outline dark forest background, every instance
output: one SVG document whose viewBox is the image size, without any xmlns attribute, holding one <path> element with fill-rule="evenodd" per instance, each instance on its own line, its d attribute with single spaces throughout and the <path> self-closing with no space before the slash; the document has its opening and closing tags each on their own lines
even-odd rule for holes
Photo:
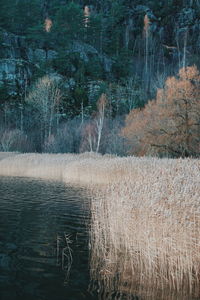
<svg viewBox="0 0 200 300">
<path fill-rule="evenodd" d="M 159 1 L 129 0 L 93 0 L 83 1 L 51 0 L 0 0 L 0 150 L 4 151 L 77 153 L 87 151 L 93 151 L 121 155 L 153 155 L 173 157 L 199 156 L 200 150 L 200 77 L 199 73 L 200 63 L 200 1 L 178 0 Z"/>
</svg>

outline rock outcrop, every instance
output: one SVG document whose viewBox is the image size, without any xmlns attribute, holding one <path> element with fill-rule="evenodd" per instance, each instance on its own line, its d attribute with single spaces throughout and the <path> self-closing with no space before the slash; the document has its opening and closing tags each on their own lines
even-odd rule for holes
<svg viewBox="0 0 200 300">
<path fill-rule="evenodd" d="M 187 5 L 181 5 L 169 15 L 163 11 L 159 16 L 159 12 L 149 7 L 147 0 L 145 5 L 141 5 L 131 6 L 121 26 L 124 26 L 124 46 L 127 50 L 140 35 L 142 40 L 143 28 L 143 21 L 145 14 L 148 18 L 149 24 L 149 31 L 152 35 L 157 37 L 156 47 L 164 48 L 165 53 L 164 55 L 172 60 L 174 59 L 179 60 L 184 51 L 189 56 L 194 54 L 198 54 L 200 49 L 200 25 L 199 12 L 190 4 L 194 2 L 189 0 Z M 58 54 L 54 49 L 48 50 L 42 49 L 41 45 L 36 46 L 36 49 L 31 46 L 26 37 L 16 35 L 8 32 L 0 28 L 0 86 L 6 86 L 9 93 L 13 95 L 22 93 L 25 86 L 31 82 L 31 79 L 37 69 L 39 70 L 44 63 L 49 62 L 50 67 L 51 61 L 55 59 Z M 73 41 L 66 51 L 66 55 L 72 53 L 77 53 L 79 58 L 87 65 L 93 57 L 101 63 L 105 74 L 110 74 L 114 63 L 113 58 L 103 53 L 99 53 L 97 49 L 88 43 Z M 72 73 L 75 68 L 72 63 L 71 67 Z M 170 8 L 166 6 L 165 10 Z M 58 70 L 49 70 L 54 72 Z"/>
<path fill-rule="evenodd" d="M 56 52 L 52 50 L 46 51 L 42 49 L 33 49 L 29 46 L 25 37 L 13 34 L 1 29 L 0 34 L 0 86 L 6 86 L 8 91 L 10 95 L 20 94 L 24 90 L 25 86 L 29 84 L 34 71 L 36 68 L 40 69 L 40 63 L 55 58 L 57 54 Z"/>
<path fill-rule="evenodd" d="M 20 36 L 15 35 L 2 30 L 0 32 L 0 42 L 1 46 L 0 51 L 0 85 L 6 85 L 10 94 L 20 93 L 20 89 L 30 80 L 31 74 L 31 63 L 29 59 L 30 52 L 25 42 L 25 38 Z"/>
</svg>

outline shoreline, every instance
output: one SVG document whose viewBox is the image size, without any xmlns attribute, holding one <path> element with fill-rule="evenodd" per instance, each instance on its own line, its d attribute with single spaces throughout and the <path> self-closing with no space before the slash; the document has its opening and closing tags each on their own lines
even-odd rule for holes
<svg viewBox="0 0 200 300">
<path fill-rule="evenodd" d="M 141 295 L 145 291 L 135 290 L 135 286 L 146 287 L 147 293 L 155 292 L 151 299 L 161 299 L 166 300 L 166 294 L 156 296 L 156 291 L 165 290 L 177 295 L 177 299 L 188 299 L 188 295 L 192 297 L 199 297 L 199 291 L 200 285 L 199 281 L 200 271 L 199 265 L 200 257 L 200 159 L 182 159 L 122 157 L 107 155 L 103 156 L 95 153 L 73 154 L 8 154 L 7 159 L 5 154 L 0 154 L 0 176 L 20 176 L 54 180 L 91 188 L 91 242 L 92 247 L 91 254 L 91 278 L 95 281 L 103 282 L 106 288 L 117 287 L 117 292 L 123 292 L 125 284 L 130 293 Z M 118 273 L 117 284 L 115 277 Z M 170 295 L 168 299 L 173 299 Z"/>
<path fill-rule="evenodd" d="M 131 156 L 125 157 L 120 157 L 113 155 L 103 155 L 91 152 L 88 152 L 80 154 L 50 154 L 7 152 L 0 152 L 0 176 L 8 176 L 29 177 L 54 180 L 69 183 L 74 183 L 86 185 L 102 184 L 108 186 L 108 185 L 123 181 L 138 180 L 137 176 L 143 177 L 141 168 L 144 168 L 144 171 L 155 172 L 157 167 L 158 179 L 160 179 L 164 176 L 169 176 L 170 170 L 175 168 L 177 175 L 181 171 L 187 172 L 189 170 L 190 175 L 194 172 L 200 171 L 200 160 L 193 158 L 176 159 L 170 158 L 144 157 L 135 157 Z"/>
</svg>

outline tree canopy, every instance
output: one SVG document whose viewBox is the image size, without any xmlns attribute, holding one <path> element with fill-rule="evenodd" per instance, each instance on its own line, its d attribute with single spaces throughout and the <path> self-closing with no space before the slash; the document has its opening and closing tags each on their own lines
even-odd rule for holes
<svg viewBox="0 0 200 300">
<path fill-rule="evenodd" d="M 131 111 L 126 120 L 126 125 L 123 131 L 123 135 L 129 140 L 131 147 L 131 152 L 137 154 L 143 155 L 148 153 L 166 155 L 174 157 L 175 156 L 198 156 L 200 149 L 200 75 L 196 66 L 193 66 L 180 69 L 178 75 L 175 77 L 170 77 L 166 80 L 164 88 L 158 90 L 156 99 L 151 101 L 142 109 L 136 109 Z"/>
</svg>

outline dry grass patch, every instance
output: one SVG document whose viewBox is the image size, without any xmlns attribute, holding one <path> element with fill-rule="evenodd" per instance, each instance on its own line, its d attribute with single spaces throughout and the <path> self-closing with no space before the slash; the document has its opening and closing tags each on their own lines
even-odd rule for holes
<svg viewBox="0 0 200 300">
<path fill-rule="evenodd" d="M 0 160 L 10 157 L 12 157 L 19 154 L 20 153 L 14 152 L 0 152 Z"/>
</svg>

